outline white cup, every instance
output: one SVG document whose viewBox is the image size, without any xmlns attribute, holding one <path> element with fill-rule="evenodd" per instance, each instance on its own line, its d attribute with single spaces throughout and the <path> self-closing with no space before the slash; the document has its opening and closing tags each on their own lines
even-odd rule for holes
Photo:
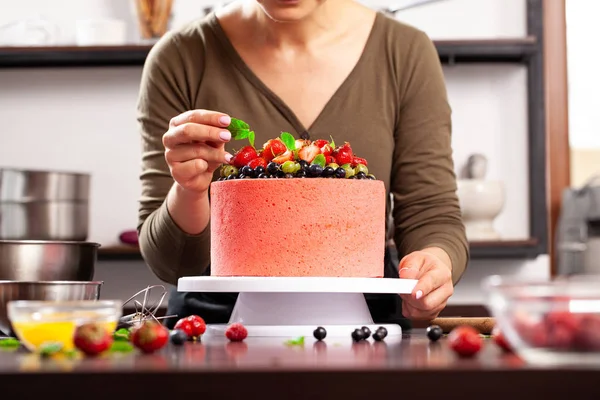
<svg viewBox="0 0 600 400">
<path fill-rule="evenodd" d="M 124 21 L 116 19 L 86 19 L 76 21 L 76 42 L 78 46 L 116 46 L 125 44 L 126 40 L 126 24 Z"/>
</svg>

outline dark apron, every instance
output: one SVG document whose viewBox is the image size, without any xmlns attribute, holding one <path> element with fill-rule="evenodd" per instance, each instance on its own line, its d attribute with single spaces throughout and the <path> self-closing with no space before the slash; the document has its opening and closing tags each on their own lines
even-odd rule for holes
<svg viewBox="0 0 600 400">
<path fill-rule="evenodd" d="M 168 315 L 177 315 L 179 318 L 170 318 L 165 323 L 171 330 L 178 319 L 191 315 L 199 315 L 209 324 L 219 324 L 228 322 L 237 298 L 238 293 L 222 293 L 178 292 L 175 287 L 170 294 L 168 305 Z M 403 330 L 411 330 L 411 322 L 402 316 L 402 300 L 397 294 L 364 294 L 366 301 L 375 324 L 399 324 Z M 399 278 L 397 265 L 392 259 L 390 250 L 386 246 L 384 261 L 384 278 Z M 203 276 L 210 276 L 210 266 L 203 274 Z"/>
</svg>

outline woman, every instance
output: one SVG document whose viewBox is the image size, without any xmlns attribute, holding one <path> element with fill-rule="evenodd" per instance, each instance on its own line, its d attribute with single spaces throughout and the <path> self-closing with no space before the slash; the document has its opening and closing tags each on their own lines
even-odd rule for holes
<svg viewBox="0 0 600 400">
<path fill-rule="evenodd" d="M 442 70 L 434 46 L 425 34 L 350 0 L 248 0 L 243 3 L 233 3 L 217 13 L 164 36 L 152 49 L 144 69 L 138 106 L 143 146 L 142 193 L 138 226 L 142 255 L 158 278 L 175 285 L 179 277 L 210 274 L 209 200 L 208 191 L 215 170 L 230 159 L 233 145 L 227 127 L 232 116 L 247 121 L 257 134 L 256 143 L 262 143 L 285 130 L 303 138 L 329 138 L 350 142 L 356 153 L 369 160 L 369 168 L 394 196 L 395 242 L 402 259 L 398 267 L 386 253 L 385 276 L 419 279 L 412 295 L 365 295 L 376 323 L 405 323 L 405 319 L 433 319 L 442 310 L 465 269 L 469 254 L 457 198 L 451 146 L 451 112 L 447 99 Z M 168 311 L 182 316 L 197 313 L 211 323 L 227 322 L 237 295 L 233 293 L 208 294 L 172 293 Z"/>
</svg>

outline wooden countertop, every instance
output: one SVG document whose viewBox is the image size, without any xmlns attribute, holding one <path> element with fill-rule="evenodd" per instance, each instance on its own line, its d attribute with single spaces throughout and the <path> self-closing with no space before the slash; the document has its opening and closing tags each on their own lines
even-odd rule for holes
<svg viewBox="0 0 600 400">
<path fill-rule="evenodd" d="M 288 346 L 280 339 L 248 339 L 240 344 L 218 339 L 201 343 L 188 343 L 180 347 L 170 345 L 154 355 L 116 354 L 97 359 L 66 360 L 42 359 L 25 351 L 0 351 L 0 393 L 5 397 L 12 393 L 47 397 L 53 394 L 68 398 L 131 397 L 193 394 L 198 399 L 228 398 L 245 399 L 368 399 L 399 398 L 403 396 L 474 399 L 511 398 L 535 398 L 565 396 L 578 399 L 600 398 L 600 364 L 595 368 L 572 367 L 536 368 L 524 364 L 517 356 L 504 354 L 487 338 L 482 352 L 474 359 L 459 359 L 448 347 L 444 339 L 437 343 L 430 343 L 421 329 L 399 338 L 380 343 L 366 342 L 354 344 L 350 340 L 328 339 L 319 343 L 308 337 L 304 346 Z"/>
</svg>

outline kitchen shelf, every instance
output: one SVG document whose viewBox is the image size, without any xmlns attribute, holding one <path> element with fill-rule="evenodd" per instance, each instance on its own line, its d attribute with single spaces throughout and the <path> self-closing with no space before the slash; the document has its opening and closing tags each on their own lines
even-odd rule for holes
<svg viewBox="0 0 600 400">
<path fill-rule="evenodd" d="M 523 240 L 492 241 L 480 242 L 470 242 L 470 249 L 471 259 L 502 259 L 533 258 L 538 255 L 537 247 L 539 242 L 535 239 L 527 239 Z M 117 246 L 108 246 L 99 248 L 98 259 L 101 261 L 109 261 L 142 260 L 139 248 L 135 246 L 119 245 Z"/>
<path fill-rule="evenodd" d="M 100 46 L 88 47 L 71 46 L 49 47 L 0 47 L 0 68 L 70 67 L 142 66 L 151 48 L 151 45 L 125 45 L 105 47 Z M 447 64 L 460 63 L 523 63 L 536 51 L 536 40 L 533 36 L 525 38 L 504 39 L 458 40 L 442 40 L 434 41 L 442 62 Z"/>
</svg>

